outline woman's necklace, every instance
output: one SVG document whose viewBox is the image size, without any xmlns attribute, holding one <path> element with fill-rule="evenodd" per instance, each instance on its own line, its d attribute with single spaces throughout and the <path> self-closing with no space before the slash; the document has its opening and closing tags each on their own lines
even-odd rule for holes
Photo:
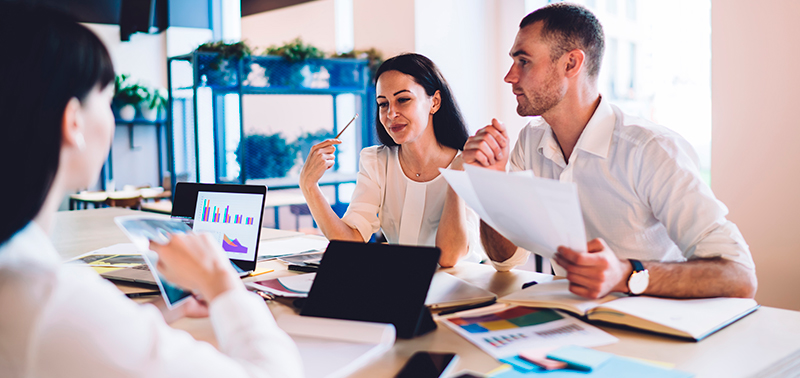
<svg viewBox="0 0 800 378">
<path fill-rule="evenodd" d="M 420 177 L 422 173 L 423 172 L 417 172 L 411 168 L 411 166 L 408 162 L 408 158 L 405 158 L 405 154 L 403 152 L 402 147 L 400 150 L 400 157 L 401 161 L 405 161 L 404 165 L 409 171 L 415 175 L 415 177 Z"/>
</svg>

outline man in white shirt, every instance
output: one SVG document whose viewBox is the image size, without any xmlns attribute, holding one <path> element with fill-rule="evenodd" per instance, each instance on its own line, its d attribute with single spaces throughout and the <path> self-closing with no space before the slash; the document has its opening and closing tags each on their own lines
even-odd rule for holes
<svg viewBox="0 0 800 378">
<path fill-rule="evenodd" d="M 517 112 L 524 116 L 538 116 L 522 130 L 514 150 L 509 154 L 509 140 L 504 126 L 496 120 L 469 139 L 464 148 L 464 162 L 504 171 L 510 158 L 511 171 L 532 170 L 537 176 L 576 183 L 588 236 L 587 254 L 561 246 L 555 256 L 556 274 L 567 276 L 572 293 L 589 298 L 598 298 L 614 292 L 684 298 L 725 296 L 754 297 L 757 285 L 754 265 L 749 249 L 737 227 L 725 218 L 727 210 L 700 178 L 695 153 L 687 142 L 674 132 L 645 120 L 625 114 L 602 98 L 596 86 L 603 52 L 604 38 L 601 25 L 592 13 L 583 7 L 565 3 L 556 3 L 537 10 L 524 18 L 510 53 L 514 62 L 504 80 L 511 84 L 518 103 Z M 486 252 L 499 271 L 508 270 L 524 262 L 528 255 L 482 221 L 481 236 Z"/>
</svg>

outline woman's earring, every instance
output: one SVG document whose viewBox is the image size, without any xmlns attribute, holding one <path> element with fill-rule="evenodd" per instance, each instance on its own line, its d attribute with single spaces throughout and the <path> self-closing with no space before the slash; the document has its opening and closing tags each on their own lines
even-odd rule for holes
<svg viewBox="0 0 800 378">
<path fill-rule="evenodd" d="M 84 137 L 82 133 L 76 133 L 75 136 L 75 143 L 79 151 L 83 151 L 85 147 L 85 141 Z"/>
</svg>

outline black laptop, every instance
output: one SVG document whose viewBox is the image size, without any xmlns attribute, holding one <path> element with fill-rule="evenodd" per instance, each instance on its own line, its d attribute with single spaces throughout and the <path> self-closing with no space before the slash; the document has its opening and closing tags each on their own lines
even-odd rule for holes
<svg viewBox="0 0 800 378">
<path fill-rule="evenodd" d="M 255 270 L 258 254 L 258 248 L 263 218 L 263 212 L 267 190 L 266 186 L 257 185 L 206 184 L 178 182 L 175 189 L 171 218 L 180 219 L 196 232 L 210 233 L 217 241 L 241 276 L 245 276 Z M 155 280 L 146 265 L 112 271 L 102 274 L 103 277 L 111 280 L 149 284 L 155 284 Z"/>
</svg>

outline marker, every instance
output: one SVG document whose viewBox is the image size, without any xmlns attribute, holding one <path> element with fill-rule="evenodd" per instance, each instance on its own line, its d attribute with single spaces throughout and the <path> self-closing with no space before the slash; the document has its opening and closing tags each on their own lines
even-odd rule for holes
<svg viewBox="0 0 800 378">
<path fill-rule="evenodd" d="M 318 267 L 305 265 L 299 265 L 291 264 L 289 265 L 288 266 L 288 270 L 295 271 L 304 272 L 309 273 L 318 271 Z"/>
<path fill-rule="evenodd" d="M 129 298 L 135 298 L 147 296 L 159 295 L 162 293 L 159 291 L 146 291 L 144 292 L 128 293 L 124 294 Z"/>
<path fill-rule="evenodd" d="M 338 139 L 347 128 L 350 124 L 351 124 L 358 118 L 359 114 L 357 112 L 353 117 L 342 130 L 338 133 L 334 139 Z"/>
<path fill-rule="evenodd" d="M 250 278 L 251 277 L 262 275 L 268 273 L 274 272 L 274 269 L 270 269 L 272 270 L 268 270 L 256 273 L 254 272 L 249 274 Z"/>
</svg>

